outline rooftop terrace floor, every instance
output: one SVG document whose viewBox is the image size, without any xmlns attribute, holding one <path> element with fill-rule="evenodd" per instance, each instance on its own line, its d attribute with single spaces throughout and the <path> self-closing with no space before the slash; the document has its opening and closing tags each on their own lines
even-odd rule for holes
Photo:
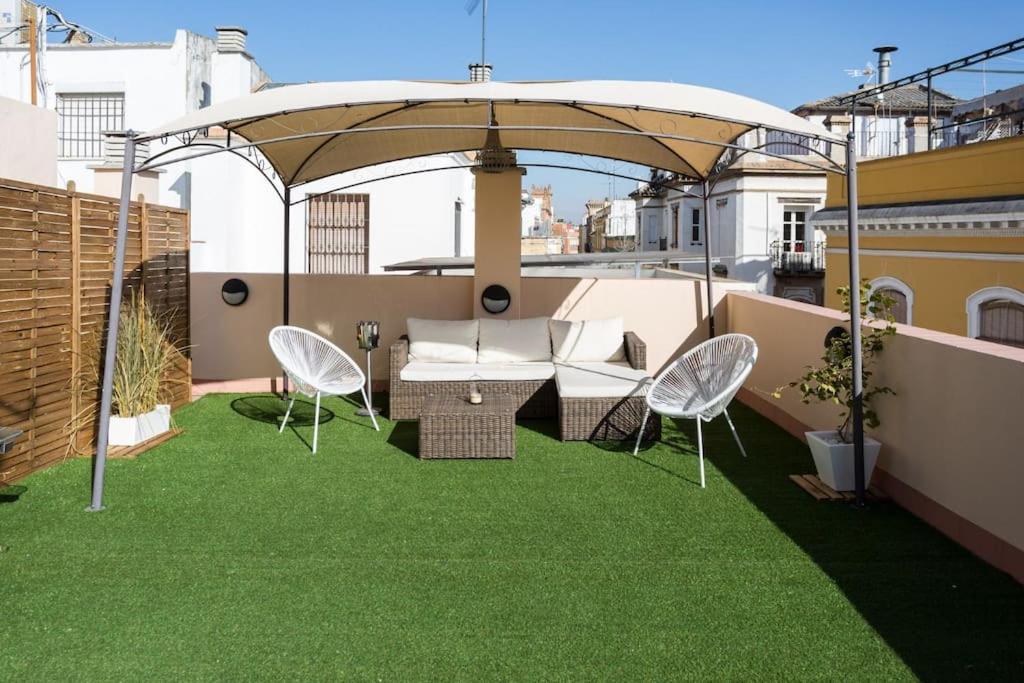
<svg viewBox="0 0 1024 683">
<path fill-rule="evenodd" d="M 732 411 L 751 458 L 741 458 L 724 422 L 707 428 L 708 489 L 699 489 L 693 423 L 665 424 L 664 440 L 633 457 L 626 446 L 558 442 L 555 421 L 520 422 L 516 461 L 421 461 L 415 458 L 416 425 L 384 422 L 378 435 L 344 399 L 327 399 L 318 455 L 310 455 L 312 405 L 297 403 L 297 427 L 279 436 L 274 424 L 284 405 L 270 396 L 210 395 L 176 414 L 186 433 L 132 461 L 113 461 L 108 469 L 107 512 L 85 514 L 90 462 L 74 459 L 0 490 L 0 672 L 17 679 L 264 678 L 484 679 L 637 678 L 1021 679 L 1024 674 L 1024 589 L 893 504 L 858 511 L 845 504 L 817 503 L 785 477 L 813 470 L 804 445 L 740 404 Z"/>
</svg>

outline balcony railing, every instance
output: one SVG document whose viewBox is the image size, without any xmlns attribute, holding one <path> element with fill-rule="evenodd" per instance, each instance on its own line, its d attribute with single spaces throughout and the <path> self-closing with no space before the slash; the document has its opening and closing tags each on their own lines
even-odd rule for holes
<svg viewBox="0 0 1024 683">
<path fill-rule="evenodd" d="M 900 156 L 909 152 L 909 147 L 906 132 L 902 130 L 889 129 L 877 130 L 855 130 L 855 138 L 857 154 L 863 158 Z"/>
<path fill-rule="evenodd" d="M 969 121 L 958 122 L 934 128 L 932 132 L 933 147 L 938 148 L 951 147 L 1005 138 L 1024 134 L 1024 111 L 1016 110 L 1010 113 L 983 117 Z"/>
<path fill-rule="evenodd" d="M 825 242 L 820 240 L 798 241 L 780 241 L 772 242 L 770 251 L 772 267 L 776 274 L 798 275 L 803 274 L 819 274 L 824 272 L 825 266 Z"/>
</svg>

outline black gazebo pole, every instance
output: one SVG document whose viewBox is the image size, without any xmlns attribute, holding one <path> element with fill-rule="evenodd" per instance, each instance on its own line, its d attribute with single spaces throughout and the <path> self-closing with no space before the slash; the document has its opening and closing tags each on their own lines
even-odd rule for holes
<svg viewBox="0 0 1024 683">
<path fill-rule="evenodd" d="M 709 199 L 710 185 L 708 181 L 704 180 L 702 184 L 702 194 L 704 221 L 704 250 L 706 273 L 706 286 L 708 302 L 708 310 L 709 338 L 715 338 L 715 325 L 711 259 L 710 252 L 710 206 Z"/>
<path fill-rule="evenodd" d="M 284 209 L 283 220 L 283 271 L 282 292 L 283 296 L 282 325 L 289 325 L 290 279 L 290 220 L 291 198 L 291 188 L 285 184 L 283 192 L 283 205 Z M 288 397 L 288 381 L 287 374 L 282 370 L 282 397 Z"/>
<path fill-rule="evenodd" d="M 91 503 L 87 511 L 103 511 L 103 495 L 113 393 L 113 383 L 118 339 L 127 237 L 135 154 L 135 132 L 128 130 L 124 144 L 122 178 L 111 287 L 110 291 L 106 340 L 102 379 L 99 421 L 97 428 L 96 455 L 93 473 Z"/>
<path fill-rule="evenodd" d="M 854 445 L 855 503 L 859 508 L 865 504 L 864 443 L 863 420 L 863 388 L 859 256 L 858 230 L 857 169 L 857 159 L 855 134 L 856 98 L 851 106 L 850 128 L 847 135 L 846 164 L 848 243 L 850 287 L 850 334 L 852 350 L 853 399 L 852 414 Z"/>
</svg>

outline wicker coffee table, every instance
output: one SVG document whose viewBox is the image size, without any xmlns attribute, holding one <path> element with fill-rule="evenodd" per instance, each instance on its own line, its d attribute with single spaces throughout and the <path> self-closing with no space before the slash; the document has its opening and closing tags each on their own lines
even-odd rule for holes
<svg viewBox="0 0 1024 683">
<path fill-rule="evenodd" d="M 454 458 L 459 459 L 514 458 L 516 453 L 515 442 L 515 419 L 518 403 L 512 396 L 485 396 L 482 404 L 472 405 L 465 398 L 446 396 L 431 396 L 424 401 L 419 418 L 419 458 L 426 459 Z"/>
</svg>

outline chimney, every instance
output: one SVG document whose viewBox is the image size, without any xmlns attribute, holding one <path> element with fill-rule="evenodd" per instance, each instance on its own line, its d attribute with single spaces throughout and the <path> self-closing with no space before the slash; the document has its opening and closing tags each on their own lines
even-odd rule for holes
<svg viewBox="0 0 1024 683">
<path fill-rule="evenodd" d="M 245 52 L 247 32 L 244 28 L 236 26 L 224 26 L 220 27 L 216 27 L 217 39 L 217 51 L 223 53 L 238 53 Z"/>
<path fill-rule="evenodd" d="M 897 46 L 881 46 L 873 49 L 878 55 L 878 85 L 884 85 L 890 81 L 890 75 L 891 61 L 890 54 L 898 50 Z"/>
<path fill-rule="evenodd" d="M 469 67 L 470 82 L 490 82 L 493 68 L 491 64 L 470 64 Z"/>
</svg>

